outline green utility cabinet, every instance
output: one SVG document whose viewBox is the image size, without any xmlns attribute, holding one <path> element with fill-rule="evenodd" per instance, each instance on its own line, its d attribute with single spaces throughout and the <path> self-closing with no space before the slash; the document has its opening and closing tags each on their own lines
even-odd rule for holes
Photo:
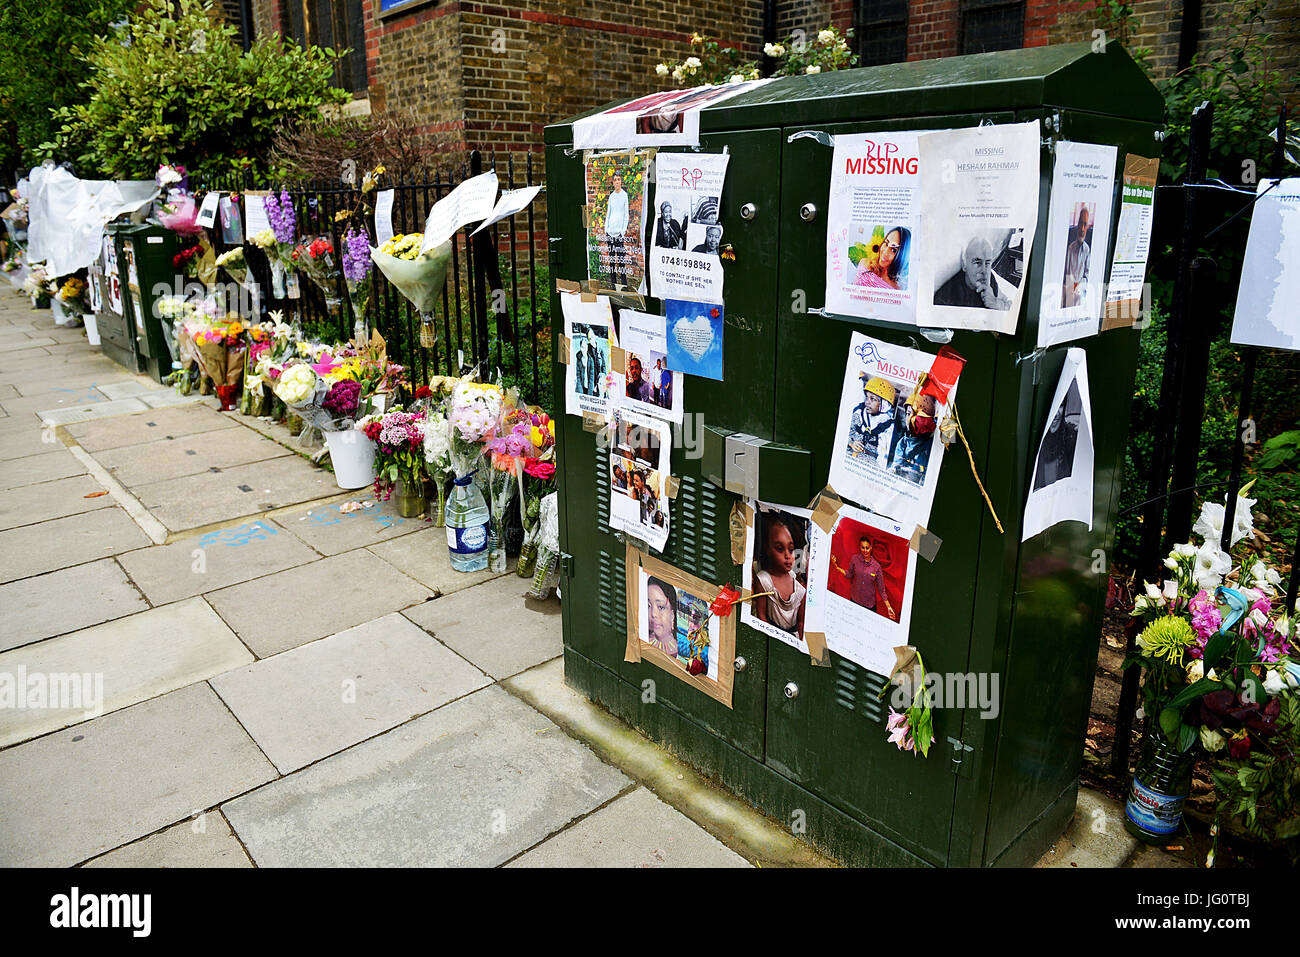
<svg viewBox="0 0 1300 957">
<path fill-rule="evenodd" d="M 981 717 L 978 708 L 934 710 L 936 740 L 927 759 L 901 752 L 886 740 L 885 678 L 831 652 L 831 667 L 816 667 L 795 649 L 738 623 L 732 709 L 649 664 L 625 662 L 625 543 L 606 524 L 609 497 L 607 457 L 576 415 L 561 416 L 560 530 L 565 559 L 563 628 L 566 676 L 569 683 L 839 860 L 861 865 L 1030 865 L 1051 845 L 1074 813 L 1134 381 L 1139 332 L 1131 328 L 1105 332 L 1034 356 L 1053 158 L 1045 144 L 1038 183 L 1039 217 L 1017 332 L 1010 335 L 958 330 L 950 345 L 966 359 L 958 406 L 977 466 L 1006 532 L 997 531 L 959 445 L 946 454 L 928 527 L 943 541 L 933 562 L 917 561 L 910 634 L 931 672 L 998 674 L 1000 698 L 997 717 Z M 1096 53 L 1089 44 L 1073 44 L 780 79 L 701 112 L 701 151 L 731 153 L 720 209 L 725 239 L 736 252 L 725 273 L 724 382 L 685 377 L 684 410 L 703 415 L 703 459 L 673 448 L 672 474 L 681 478 L 663 561 L 710 582 L 740 584 L 742 568 L 732 562 L 728 517 L 736 497 L 715 483 L 718 437 L 737 430 L 777 443 L 761 460 L 759 499 L 804 506 L 826 482 L 844 367 L 853 331 L 936 353 L 916 327 L 793 311 L 824 302 L 826 218 L 800 215 L 806 204 L 825 210 L 833 151 L 800 131 L 853 132 L 939 129 L 1040 119 L 1045 137 L 1118 146 L 1115 215 L 1125 155 L 1159 156 L 1163 103 L 1147 77 L 1117 45 Z M 1065 522 L 1021 544 L 1022 517 L 1037 447 L 1068 346 L 1087 350 L 1095 453 L 1093 529 Z M 546 128 L 552 275 L 562 279 L 586 279 L 583 157 L 572 150 L 572 120 Z M 644 680 L 655 680 L 654 701 L 642 700 Z M 559 298 L 552 304 L 555 334 L 561 333 Z"/>
<path fill-rule="evenodd" d="M 159 382 L 172 372 L 172 357 L 155 303 L 161 290 L 166 289 L 168 294 L 176 294 L 177 275 L 172 261 L 180 246 L 174 232 L 158 225 L 127 223 L 112 223 L 105 227 L 106 240 L 112 243 L 120 295 L 121 315 L 108 308 L 111 331 L 107 337 L 101 324 L 101 348 L 114 359 L 134 371 L 146 373 Z M 114 281 L 107 267 L 105 273 L 110 283 Z"/>
</svg>

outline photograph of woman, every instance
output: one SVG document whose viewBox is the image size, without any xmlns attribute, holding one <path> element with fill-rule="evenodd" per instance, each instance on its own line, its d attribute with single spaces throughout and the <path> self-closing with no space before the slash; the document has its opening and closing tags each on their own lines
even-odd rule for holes
<svg viewBox="0 0 1300 957">
<path fill-rule="evenodd" d="M 877 226 L 873 234 L 872 241 L 858 263 L 855 284 L 859 286 L 893 289 L 906 289 L 907 285 L 911 231 L 904 227 L 896 226 L 885 232 L 883 226 Z"/>
<path fill-rule="evenodd" d="M 658 578 L 651 576 L 647 580 L 646 593 L 647 626 L 648 630 L 646 641 L 669 656 L 675 658 L 678 652 L 677 639 L 677 594 L 675 588 Z"/>
</svg>

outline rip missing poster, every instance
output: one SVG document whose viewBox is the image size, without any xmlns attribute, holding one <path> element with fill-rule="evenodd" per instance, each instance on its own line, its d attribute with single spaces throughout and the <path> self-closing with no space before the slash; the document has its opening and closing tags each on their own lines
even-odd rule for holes
<svg viewBox="0 0 1300 957">
<path fill-rule="evenodd" d="M 826 310 L 832 313 L 912 324 L 916 322 L 916 283 L 911 261 L 920 215 L 919 187 L 920 183 L 918 133 L 842 134 L 835 136 L 827 227 L 826 272 Z"/>
<path fill-rule="evenodd" d="M 843 497 L 901 522 L 924 524 L 928 521 L 944 451 L 938 427 L 955 399 L 956 387 L 965 360 L 946 347 L 935 355 L 891 344 L 854 332 L 845 371 L 828 482 Z"/>
<path fill-rule="evenodd" d="M 741 622 L 764 634 L 778 639 L 807 654 L 809 649 L 804 638 L 811 535 L 811 510 L 753 502 L 748 512 L 745 541 L 745 559 L 742 584 L 747 591 L 759 596 L 741 606 Z"/>
<path fill-rule="evenodd" d="M 1036 456 L 1030 491 L 1025 509 L 1022 542 L 1054 525 L 1064 521 L 1080 521 L 1092 529 L 1094 456 L 1086 357 L 1084 349 L 1070 348 L 1067 353 L 1051 406 L 1047 425 Z"/>
<path fill-rule="evenodd" d="M 678 299 L 722 303 L 723 279 L 720 252 L 723 229 L 719 222 L 721 195 L 729 156 L 725 154 L 685 154 L 660 152 L 655 161 L 655 217 L 651 237 L 649 268 L 652 295 L 661 299 Z"/>
<path fill-rule="evenodd" d="M 919 259 L 917 321 L 920 326 L 1012 333 L 1016 328 L 1038 213 L 1040 136 L 1038 120 L 1029 123 L 966 128 L 925 134 L 920 137 L 922 216 L 928 240 Z"/>
<path fill-rule="evenodd" d="M 645 294 L 644 231 L 645 196 L 650 154 L 636 151 L 590 155 L 585 164 L 588 277 L 597 283 L 600 292 Z"/>
<path fill-rule="evenodd" d="M 620 530 L 659 551 L 663 549 L 669 533 L 669 502 L 668 493 L 672 433 L 670 424 L 624 409 L 616 410 L 612 423 L 609 462 L 610 476 L 609 527 Z"/>
<path fill-rule="evenodd" d="M 607 298 L 598 296 L 594 301 L 583 301 L 581 294 L 560 291 L 560 296 L 564 318 L 564 329 L 568 342 L 568 353 L 565 357 L 565 410 L 572 415 L 594 414 L 606 418 L 610 405 L 610 343 L 613 327 L 611 307 Z"/>
<path fill-rule="evenodd" d="M 1117 151 L 1115 146 L 1060 141 L 1056 144 L 1051 203 L 1049 213 L 1037 342 L 1040 348 L 1099 333 L 1103 299 L 1107 250 L 1109 243 Z"/>
<path fill-rule="evenodd" d="M 615 369 L 617 404 L 634 412 L 660 417 L 681 424 L 683 416 L 682 373 L 673 370 L 669 359 L 665 317 L 622 309 L 620 315 L 623 368 Z"/>
<path fill-rule="evenodd" d="M 894 647 L 908 644 L 917 552 L 909 546 L 915 527 L 841 503 L 828 529 L 816 524 L 812 526 L 809 582 L 806 617 L 806 631 L 824 633 L 826 647 L 871 671 L 888 677 L 895 661 Z"/>
</svg>

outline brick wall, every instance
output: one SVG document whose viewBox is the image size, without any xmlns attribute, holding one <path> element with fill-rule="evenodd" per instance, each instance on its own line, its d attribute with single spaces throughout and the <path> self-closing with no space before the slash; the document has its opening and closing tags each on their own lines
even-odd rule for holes
<svg viewBox="0 0 1300 957">
<path fill-rule="evenodd" d="M 254 36 L 266 35 L 272 33 L 287 33 L 287 22 L 284 4 L 287 0 L 251 0 L 253 16 Z"/>
<path fill-rule="evenodd" d="M 829 26 L 833 26 L 843 31 L 853 27 L 854 7 L 852 0 L 784 0 L 778 3 L 776 35 L 779 40 L 784 40 L 799 29 L 810 35 Z"/>
<path fill-rule="evenodd" d="M 907 60 L 922 60 L 949 56 L 957 54 L 958 0 L 925 0 L 925 2 L 914 2 L 909 5 L 909 19 Z"/>
</svg>

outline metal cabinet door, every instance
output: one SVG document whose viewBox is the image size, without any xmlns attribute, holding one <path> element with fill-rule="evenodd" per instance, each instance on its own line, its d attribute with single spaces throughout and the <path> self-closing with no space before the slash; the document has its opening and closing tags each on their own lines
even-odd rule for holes
<svg viewBox="0 0 1300 957">
<path fill-rule="evenodd" d="M 672 565 L 715 584 L 740 583 L 740 568 L 731 561 L 728 519 L 735 498 L 704 478 L 701 460 L 704 424 L 771 437 L 774 400 L 775 310 L 778 265 L 775 199 L 781 171 L 780 130 L 766 129 L 701 135 L 702 151 L 730 153 L 720 215 L 724 243 L 732 245 L 737 257 L 725 265 L 724 382 L 689 376 L 683 381 L 683 400 L 687 421 L 676 433 L 671 463 L 681 487 L 670 507 L 670 534 L 662 558 Z M 764 747 L 766 638 L 746 629 L 738 629 L 736 655 L 745 659 L 746 669 L 736 674 L 731 709 L 651 664 L 623 662 L 626 634 L 624 542 L 607 527 L 609 501 L 608 458 L 576 416 L 565 415 L 562 427 L 562 461 L 565 504 L 561 511 L 565 550 L 574 555 L 574 575 L 564 594 L 577 613 L 566 616 L 566 642 L 580 653 L 608 667 L 638 689 L 653 680 L 654 694 L 640 696 L 638 708 L 670 707 L 734 747 L 761 759 Z M 563 237 L 551 260 L 557 278 L 586 278 L 580 215 L 583 175 L 579 156 L 562 162 L 563 175 L 548 182 L 552 236 Z M 740 208 L 753 202 L 758 212 L 750 219 L 741 219 Z M 648 312 L 663 313 L 662 302 L 648 299 Z M 562 327 L 558 300 L 552 313 L 556 330 Z"/>
<path fill-rule="evenodd" d="M 890 696 L 878 697 L 887 680 L 832 652 L 830 668 L 813 668 L 806 656 L 775 640 L 769 650 L 768 736 L 765 760 L 772 766 L 927 861 L 940 864 L 947 861 L 957 780 L 949 737 L 961 735 L 961 712 L 935 711 L 935 738 L 928 759 L 903 753 L 887 740 L 884 724 Z M 812 451 L 814 482 L 824 484 L 828 471 L 844 369 L 852 333 L 859 330 L 882 340 L 933 353 L 939 350 L 915 328 L 867 320 L 831 318 L 791 310 L 800 301 L 813 308 L 824 302 L 826 220 L 832 150 L 806 137 L 785 145 L 781 216 L 782 265 L 780 282 L 774 438 Z M 930 672 L 968 672 L 981 529 L 989 518 L 963 448 L 956 444 L 945 455 L 929 525 L 943 540 L 933 564 L 918 557 L 912 602 L 910 642 L 918 647 Z M 982 469 L 997 362 L 996 337 L 959 331 L 950 345 L 968 360 L 958 389 L 958 408 Z M 928 118 L 824 127 L 829 133 L 971 126 L 982 117 Z M 800 216 L 800 208 L 811 202 L 820 213 L 809 222 Z M 796 698 L 785 694 L 788 682 L 798 687 Z"/>
</svg>

